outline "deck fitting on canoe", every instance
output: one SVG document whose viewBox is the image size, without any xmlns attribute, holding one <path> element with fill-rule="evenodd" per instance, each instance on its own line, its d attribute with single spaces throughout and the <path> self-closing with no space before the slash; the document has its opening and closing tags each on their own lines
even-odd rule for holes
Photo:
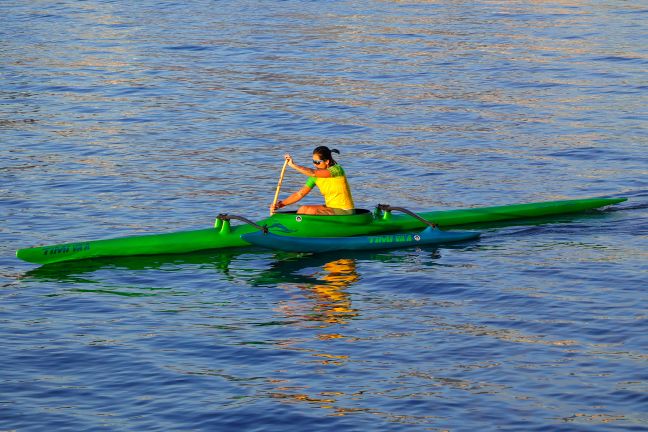
<svg viewBox="0 0 648 432">
<path fill-rule="evenodd" d="M 234 220 L 239 220 L 246 223 L 251 225 L 261 231 L 267 234 L 268 230 L 267 224 L 262 226 L 249 219 L 242 216 L 232 215 L 222 213 L 218 215 L 216 219 L 218 221 L 222 221 L 223 226 L 227 223 L 229 226 L 229 221 Z"/>
<path fill-rule="evenodd" d="M 384 211 L 390 214 L 391 218 L 391 211 L 399 211 L 409 215 L 419 220 L 425 224 L 433 228 L 437 228 L 439 226 L 433 222 L 427 220 L 421 216 L 413 212 L 402 207 L 397 207 L 391 206 L 387 204 L 378 204 L 376 208 L 377 211 Z M 384 217 L 384 219 L 390 219 L 385 217 Z"/>
</svg>

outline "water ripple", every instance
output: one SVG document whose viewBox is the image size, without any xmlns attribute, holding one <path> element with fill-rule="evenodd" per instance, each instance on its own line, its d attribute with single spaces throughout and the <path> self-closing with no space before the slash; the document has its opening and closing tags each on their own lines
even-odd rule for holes
<svg viewBox="0 0 648 432">
<path fill-rule="evenodd" d="M 460 5 L 449 2 L 316 2 L 308 1 L 212 3 L 204 2 L 91 2 L 5 2 L 2 6 L 3 99 L 0 103 L 0 319 L 4 348 L 0 366 L 0 419 L 9 430 L 364 430 L 646 430 L 646 379 L 646 156 L 645 67 L 648 57 L 641 37 L 647 9 L 632 2 L 597 4 L 480 1 Z M 179 255 L 101 259 L 36 268 L 15 259 L 14 249 L 28 245 L 210 227 L 219 212 L 265 216 L 286 150 L 305 163 L 317 144 L 339 148 L 359 206 L 369 208 L 382 201 L 418 210 L 470 207 L 596 195 L 627 195 L 630 201 L 607 211 L 484 228 L 482 240 L 469 245 L 353 254 L 291 255 L 246 248 Z M 289 172 L 282 193 L 301 188 L 304 178 Z"/>
</svg>

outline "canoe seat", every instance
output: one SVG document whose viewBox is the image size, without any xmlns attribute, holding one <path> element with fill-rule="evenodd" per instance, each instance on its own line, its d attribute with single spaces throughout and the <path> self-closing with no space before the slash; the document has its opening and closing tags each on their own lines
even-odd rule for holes
<svg viewBox="0 0 648 432">
<path fill-rule="evenodd" d="M 372 211 L 365 209 L 354 209 L 354 213 L 348 216 L 363 214 L 372 213 Z M 281 211 L 274 213 L 277 214 L 297 214 L 297 210 L 293 210 L 289 211 Z M 344 215 L 315 215 L 319 217 L 335 216 L 339 217 L 342 216 L 346 216 Z"/>
</svg>

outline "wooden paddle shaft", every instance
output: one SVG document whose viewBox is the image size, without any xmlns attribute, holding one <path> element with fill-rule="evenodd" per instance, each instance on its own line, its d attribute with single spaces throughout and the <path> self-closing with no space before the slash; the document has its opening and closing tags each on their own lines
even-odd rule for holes
<svg viewBox="0 0 648 432">
<path fill-rule="evenodd" d="M 274 197 L 270 214 L 274 214 L 274 208 L 278 201 L 278 198 L 286 169 L 288 162 L 287 158 L 283 165 L 280 176 L 279 180 Z"/>
</svg>

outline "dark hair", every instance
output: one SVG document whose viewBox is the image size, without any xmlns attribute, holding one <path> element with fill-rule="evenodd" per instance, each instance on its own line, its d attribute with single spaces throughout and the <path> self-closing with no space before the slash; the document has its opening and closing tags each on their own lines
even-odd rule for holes
<svg viewBox="0 0 648 432">
<path fill-rule="evenodd" d="M 319 155 L 322 160 L 328 160 L 332 161 L 330 165 L 335 165 L 336 163 L 332 156 L 332 153 L 335 153 L 340 154 L 340 151 L 336 149 L 329 149 L 328 147 L 324 146 L 319 146 L 313 150 L 313 154 L 315 154 Z"/>
</svg>

